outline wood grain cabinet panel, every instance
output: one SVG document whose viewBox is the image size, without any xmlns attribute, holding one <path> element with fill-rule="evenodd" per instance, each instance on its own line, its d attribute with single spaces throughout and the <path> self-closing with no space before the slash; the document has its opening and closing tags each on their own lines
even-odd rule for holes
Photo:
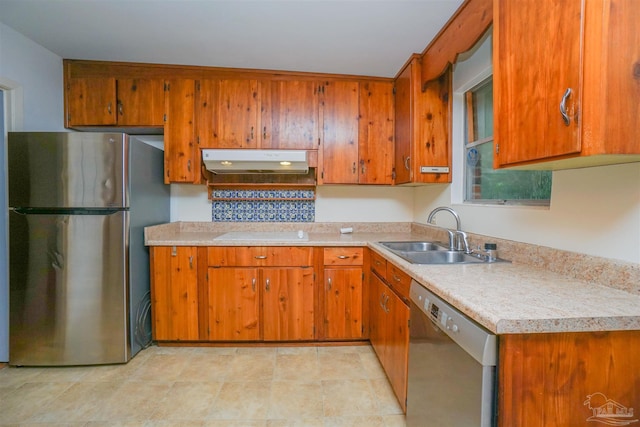
<svg viewBox="0 0 640 427">
<path fill-rule="evenodd" d="M 96 126 L 162 127 L 164 110 L 164 79 L 99 77 L 76 77 L 67 79 L 65 99 L 67 104 L 67 111 L 65 125 L 69 127 Z"/>
<path fill-rule="evenodd" d="M 408 62 L 395 79 L 396 96 L 395 101 L 395 184 L 426 183 L 442 183 L 451 182 L 451 113 L 451 68 L 447 69 L 442 75 L 423 86 L 420 79 L 420 58 L 416 55 Z M 432 168 L 449 168 L 449 172 L 432 172 Z M 423 172 L 422 167 L 428 168 Z"/>
<path fill-rule="evenodd" d="M 358 184 L 393 184 L 394 144 L 394 105 L 393 82 L 375 82 L 364 82 L 360 84 L 359 99 L 358 164 L 359 173 Z"/>
<path fill-rule="evenodd" d="M 324 338 L 328 340 L 339 340 L 362 339 L 364 335 L 363 324 L 363 273 L 361 267 L 332 267 L 324 269 L 324 299 L 325 303 L 324 322 Z"/>
<path fill-rule="evenodd" d="M 263 337 L 265 341 L 288 341 L 313 340 L 315 336 L 314 297 L 315 289 L 314 285 L 313 268 L 307 268 L 293 267 L 291 268 L 266 268 L 261 270 L 261 283 L 263 295 L 263 329 L 264 333 Z"/>
<path fill-rule="evenodd" d="M 174 79 L 165 81 L 165 115 L 164 138 L 165 172 L 165 183 L 199 183 L 201 179 L 200 164 L 200 151 L 197 146 L 195 130 L 195 80 L 189 79 Z"/>
<path fill-rule="evenodd" d="M 254 79 L 212 79 L 198 81 L 199 96 L 198 109 L 198 132 L 201 146 L 208 148 L 258 148 L 260 135 L 259 110 L 260 102 L 258 81 Z"/>
<path fill-rule="evenodd" d="M 260 329 L 259 270 L 255 268 L 208 268 L 208 339 L 214 341 L 256 341 L 261 338 Z"/>
<path fill-rule="evenodd" d="M 197 248 L 193 247 L 159 247 L 151 247 L 151 277 L 152 329 L 153 339 L 157 341 L 199 340 L 199 303 L 198 299 Z"/>
<path fill-rule="evenodd" d="M 543 8 L 536 0 L 495 0 L 494 5 L 493 48 L 494 77 L 495 143 L 494 164 L 498 167 L 518 167 L 526 169 L 559 169 L 640 161 L 640 147 L 637 136 L 640 132 L 640 105 L 637 100 L 640 89 L 640 37 L 636 30 L 640 9 L 640 2 L 633 0 L 554 0 L 546 2 Z"/>
<path fill-rule="evenodd" d="M 96 77 L 83 78 L 80 77 L 67 79 L 66 90 L 66 109 L 65 122 L 67 127 L 94 125 L 97 126 L 104 125 L 108 126 L 117 124 L 117 118 L 116 79 L 113 77 L 102 78 Z"/>
<path fill-rule="evenodd" d="M 351 81 L 330 81 L 323 84 L 322 104 L 323 125 L 322 132 L 322 168 L 321 181 L 326 184 L 358 184 L 358 167 L 359 157 L 358 153 L 359 101 L 359 83 Z"/>
<path fill-rule="evenodd" d="M 530 334 L 503 335 L 499 337 L 498 391 L 498 426 L 552 427 L 602 425 L 628 425 L 624 422 L 638 419 L 637 406 L 640 401 L 640 359 L 637 354 L 640 347 L 640 331 L 626 331 Z"/>
<path fill-rule="evenodd" d="M 147 126 L 162 127 L 164 124 L 164 80 L 158 79 L 130 78 L 132 79 L 119 78 L 117 81 L 117 124 L 123 126 Z"/>
<path fill-rule="evenodd" d="M 259 129 L 260 147 L 267 149 L 294 149 L 317 150 L 319 143 L 319 99 L 320 83 L 316 81 L 274 80 L 264 80 L 260 82 L 261 104 L 261 128 Z"/>
<path fill-rule="evenodd" d="M 370 341 L 388 378 L 402 408 L 406 412 L 406 404 L 408 372 L 409 324 L 409 308 L 380 277 L 371 273 L 369 285 L 371 289 L 370 310 Z"/>
</svg>

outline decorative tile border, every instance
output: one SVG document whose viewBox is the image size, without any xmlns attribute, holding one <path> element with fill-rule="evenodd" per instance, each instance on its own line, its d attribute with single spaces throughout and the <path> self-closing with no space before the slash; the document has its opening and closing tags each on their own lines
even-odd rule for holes
<svg viewBox="0 0 640 427">
<path fill-rule="evenodd" d="M 315 194 L 313 190 L 240 190 L 214 189 L 212 193 L 212 222 L 315 222 Z"/>
</svg>

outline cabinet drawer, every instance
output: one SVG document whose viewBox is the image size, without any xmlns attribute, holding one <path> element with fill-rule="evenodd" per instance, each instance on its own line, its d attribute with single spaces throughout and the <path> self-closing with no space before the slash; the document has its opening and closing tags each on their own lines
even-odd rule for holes
<svg viewBox="0 0 640 427">
<path fill-rule="evenodd" d="M 391 286 L 402 298 L 405 302 L 409 301 L 409 293 L 410 289 L 411 277 L 394 265 L 388 261 L 387 266 L 386 277 L 387 281 Z"/>
<path fill-rule="evenodd" d="M 371 269 L 380 275 L 380 277 L 386 277 L 387 265 L 387 260 L 381 255 L 371 250 Z"/>
<path fill-rule="evenodd" d="M 313 258 L 313 248 L 309 247 L 209 247 L 207 251 L 208 262 L 208 266 L 216 267 L 223 266 L 311 266 Z"/>
<path fill-rule="evenodd" d="M 324 265 L 363 265 L 363 248 L 359 247 L 336 247 L 332 248 L 324 248 Z"/>
</svg>

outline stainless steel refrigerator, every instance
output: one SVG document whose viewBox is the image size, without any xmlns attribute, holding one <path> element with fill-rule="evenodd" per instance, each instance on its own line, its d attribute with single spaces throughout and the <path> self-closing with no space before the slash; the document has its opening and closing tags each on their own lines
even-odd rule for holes
<svg viewBox="0 0 640 427">
<path fill-rule="evenodd" d="M 7 149 L 9 224 L 9 364 L 20 366 L 50 366 L 125 363 L 148 343 L 149 320 L 149 262 L 143 234 L 144 227 L 169 221 L 169 186 L 163 184 L 163 150 L 121 133 L 9 132 Z"/>
</svg>

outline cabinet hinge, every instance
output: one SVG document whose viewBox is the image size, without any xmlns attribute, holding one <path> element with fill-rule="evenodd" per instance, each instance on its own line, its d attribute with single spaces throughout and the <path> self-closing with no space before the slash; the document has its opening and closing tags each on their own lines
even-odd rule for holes
<svg viewBox="0 0 640 427">
<path fill-rule="evenodd" d="M 206 277 L 206 281 L 208 282 L 209 281 L 209 277 L 208 272 L 207 270 Z"/>
<path fill-rule="evenodd" d="M 163 121 L 166 122 L 167 120 L 167 115 L 165 114 L 163 114 Z"/>
<path fill-rule="evenodd" d="M 198 80 L 195 85 L 195 89 L 196 91 L 200 91 L 200 83 Z"/>
<path fill-rule="evenodd" d="M 197 145 L 200 145 L 200 136 L 197 136 L 196 141 Z"/>
<path fill-rule="evenodd" d="M 167 84 L 165 81 L 164 86 L 164 91 L 168 91 L 170 90 L 170 86 L 168 82 Z"/>
<path fill-rule="evenodd" d="M 321 179 L 324 179 L 324 171 L 322 171 L 321 174 Z"/>
<path fill-rule="evenodd" d="M 391 173 L 392 180 L 395 180 L 396 178 L 396 172 L 394 167 L 392 170 L 392 175 Z"/>
<path fill-rule="evenodd" d="M 392 92 L 394 96 L 396 93 L 396 87 L 393 87 L 393 88 Z"/>
<path fill-rule="evenodd" d="M 71 115 L 69 114 L 68 113 L 67 120 L 68 121 L 70 122 L 71 120 Z"/>
<path fill-rule="evenodd" d="M 499 154 L 499 144 L 496 144 L 495 147 L 495 153 L 498 154 Z"/>
<path fill-rule="evenodd" d="M 362 276 L 362 277 L 363 282 L 365 278 L 365 274 L 363 271 Z"/>
</svg>

